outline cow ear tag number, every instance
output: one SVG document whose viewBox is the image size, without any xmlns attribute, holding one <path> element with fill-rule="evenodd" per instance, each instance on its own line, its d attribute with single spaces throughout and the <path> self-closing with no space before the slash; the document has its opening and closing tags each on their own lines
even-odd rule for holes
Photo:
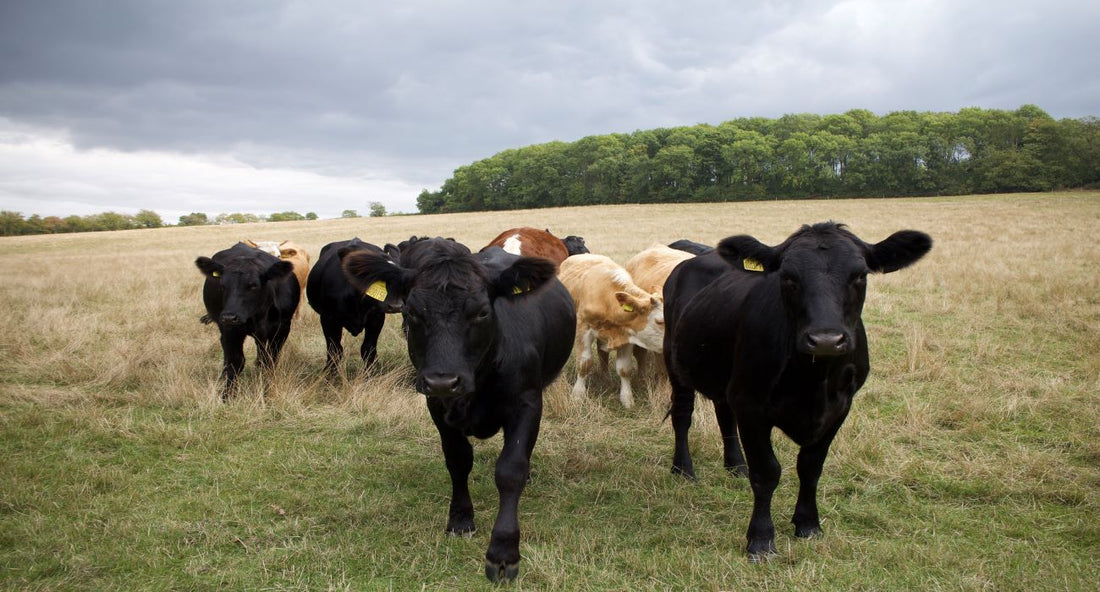
<svg viewBox="0 0 1100 592">
<path fill-rule="evenodd" d="M 754 259 L 748 258 L 743 258 L 743 268 L 748 271 L 763 272 L 764 268 L 762 264 L 758 261 Z"/>
<path fill-rule="evenodd" d="M 378 301 L 385 301 L 388 293 L 385 282 L 380 280 L 370 285 L 365 292 L 366 295 Z"/>
</svg>

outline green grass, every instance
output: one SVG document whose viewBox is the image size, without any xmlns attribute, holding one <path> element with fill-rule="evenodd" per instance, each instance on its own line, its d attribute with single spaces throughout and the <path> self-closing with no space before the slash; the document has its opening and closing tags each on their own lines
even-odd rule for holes
<svg viewBox="0 0 1100 592">
<path fill-rule="evenodd" d="M 476 443 L 471 485 L 479 531 L 469 540 L 444 535 L 449 484 L 435 431 L 409 381 L 408 363 L 395 321 L 388 322 L 381 343 L 382 373 L 364 379 L 357 359 L 346 362 L 346 380 L 328 381 L 320 374 L 324 347 L 315 313 L 305 308 L 274 377 L 263 376 L 249 363 L 236 401 L 216 402 L 220 354 L 214 329 L 199 324 L 201 278 L 191 261 L 243 238 L 292 238 L 315 254 L 325 242 L 357 236 L 380 243 L 420 233 L 453 236 L 476 248 L 506 227 L 528 224 L 584 236 L 592 249 L 621 261 L 650 244 L 685 237 L 708 242 L 742 231 L 775 244 L 801 223 L 831 218 L 849 223 L 867 241 L 906 226 L 928 231 L 937 242 L 930 256 L 910 270 L 870 278 L 866 311 L 873 370 L 827 460 L 819 496 L 825 536 L 797 540 L 789 523 L 796 493 L 795 446 L 778 432 L 773 439 L 785 473 L 774 498 L 778 558 L 758 566 L 744 559 L 744 534 L 753 499 L 746 480 L 725 475 L 709 405 L 700 403 L 691 440 L 698 482 L 671 476 L 672 427 L 663 419 L 668 386 L 639 387 L 637 408 L 622 410 L 610 375 L 595 384 L 590 401 L 569 401 L 572 365 L 550 389 L 531 479 L 520 504 L 523 560 L 516 590 L 734 590 L 738 589 L 1095 590 L 1100 549 L 1100 248 L 1100 193 L 1013 196 L 595 208 L 274 224 L 0 239 L 0 298 L 8 313 L 0 327 L 0 587 L 13 590 L 428 590 L 491 589 L 481 570 L 497 499 L 492 473 L 500 437 Z M 359 339 L 344 342 L 353 359 Z"/>
</svg>

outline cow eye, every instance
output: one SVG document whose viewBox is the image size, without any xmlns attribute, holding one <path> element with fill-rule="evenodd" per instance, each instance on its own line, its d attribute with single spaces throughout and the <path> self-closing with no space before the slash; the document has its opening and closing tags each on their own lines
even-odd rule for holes
<svg viewBox="0 0 1100 592">
<path fill-rule="evenodd" d="M 487 320 L 491 314 L 491 310 L 489 307 L 485 307 L 477 312 L 474 316 L 474 320 L 480 322 Z"/>
<path fill-rule="evenodd" d="M 787 275 L 781 277 L 782 289 L 790 291 L 799 291 L 799 284 L 797 280 L 792 276 Z"/>
<path fill-rule="evenodd" d="M 866 285 L 867 273 L 865 272 L 853 274 L 851 278 L 850 283 L 856 286 Z"/>
</svg>

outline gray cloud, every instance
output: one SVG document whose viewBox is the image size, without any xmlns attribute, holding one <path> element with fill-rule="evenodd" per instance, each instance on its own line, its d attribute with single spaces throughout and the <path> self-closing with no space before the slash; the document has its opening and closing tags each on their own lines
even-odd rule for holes
<svg viewBox="0 0 1100 592">
<path fill-rule="evenodd" d="M 214 1 L 98 3 L 40 0 L 0 3 L 0 116 L 11 125 L 62 136 L 76 150 L 68 158 L 96 149 L 129 154 L 151 151 L 195 159 L 230 157 L 261 172 L 293 170 L 360 182 L 366 194 L 378 179 L 390 183 L 376 194 L 409 212 L 418 188 L 436 189 L 455 167 L 509 148 L 557 139 L 574 140 L 587 135 L 797 112 L 832 113 L 863 107 L 879 113 L 902 109 L 953 111 L 966 106 L 1013 109 L 1025 103 L 1036 103 L 1056 117 L 1096 116 L 1100 102 L 1100 44 L 1093 32 L 1100 19 L 1095 2 L 890 2 L 868 1 L 813 2 L 627 1 L 604 3 L 564 1 L 541 6 L 514 2 L 226 2 Z M 27 184 L 0 177 L 0 207 L 26 198 Z M 115 191 L 107 181 L 80 201 L 94 211 Z M 64 167 L 52 172 L 42 163 L 40 187 L 64 186 Z M 291 201 L 263 211 L 305 210 Z M 336 215 L 347 203 L 332 203 L 322 215 Z M 411 195 L 388 193 L 407 186 Z"/>
</svg>

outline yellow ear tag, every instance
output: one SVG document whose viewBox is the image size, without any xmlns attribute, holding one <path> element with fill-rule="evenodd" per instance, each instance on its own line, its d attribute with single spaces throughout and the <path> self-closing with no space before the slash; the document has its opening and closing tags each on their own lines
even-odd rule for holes
<svg viewBox="0 0 1100 592">
<path fill-rule="evenodd" d="M 516 286 L 514 286 L 512 292 L 513 295 L 518 295 L 523 293 L 523 291 L 520 287 Z"/>
<path fill-rule="evenodd" d="M 385 282 L 380 280 L 370 284 L 364 294 L 378 301 L 385 301 L 388 293 Z"/>
<path fill-rule="evenodd" d="M 742 260 L 744 269 L 748 271 L 763 272 L 764 268 L 762 264 L 754 259 L 746 258 Z"/>
<path fill-rule="evenodd" d="M 621 305 L 623 310 L 627 312 L 634 312 L 634 308 L 631 304 L 627 303 L 624 303 Z"/>
<path fill-rule="evenodd" d="M 221 272 L 219 271 L 214 271 L 211 273 L 212 277 L 218 278 L 219 276 L 220 278 Z"/>
</svg>

